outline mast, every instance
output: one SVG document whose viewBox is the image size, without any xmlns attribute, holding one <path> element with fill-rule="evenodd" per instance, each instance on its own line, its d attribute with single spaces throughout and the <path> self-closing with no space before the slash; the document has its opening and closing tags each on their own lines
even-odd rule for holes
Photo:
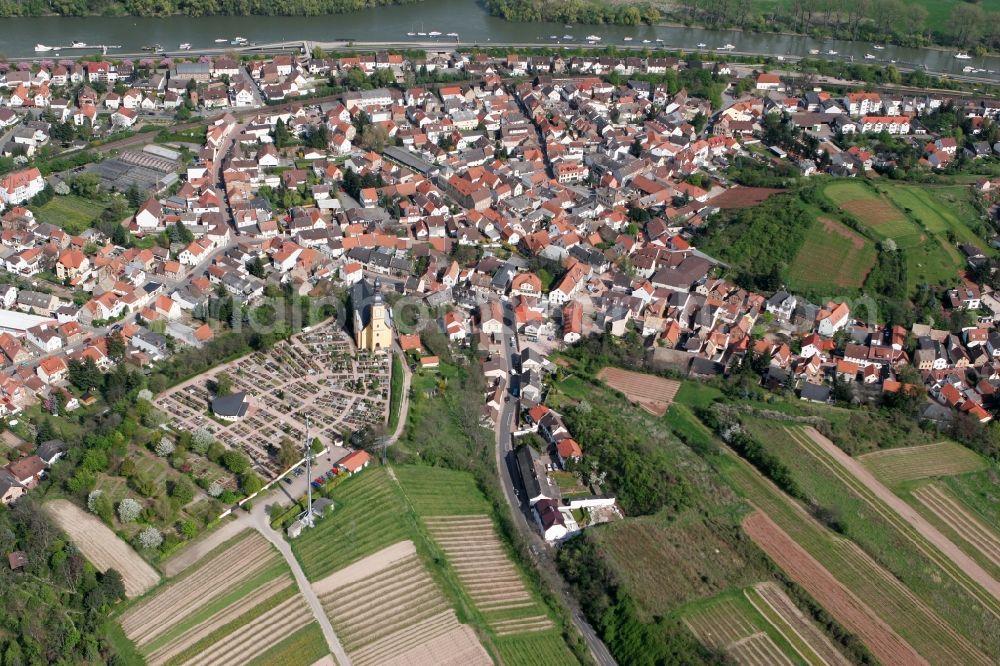
<svg viewBox="0 0 1000 666">
<path fill-rule="evenodd" d="M 309 437 L 310 423 L 310 418 L 306 417 L 305 442 L 304 440 L 307 480 L 307 509 L 303 521 L 307 526 L 313 526 L 312 484 L 311 472 L 312 454 L 312 449 Z"/>
</svg>

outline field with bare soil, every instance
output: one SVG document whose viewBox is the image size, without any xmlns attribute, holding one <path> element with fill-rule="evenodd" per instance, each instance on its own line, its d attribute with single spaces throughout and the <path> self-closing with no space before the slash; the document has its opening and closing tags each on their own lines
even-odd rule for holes
<svg viewBox="0 0 1000 666">
<path fill-rule="evenodd" d="M 754 606 L 789 641 L 797 652 L 811 664 L 831 666 L 850 666 L 851 662 L 843 656 L 826 635 L 810 620 L 802 612 L 777 584 L 770 582 L 757 584 L 752 590 L 746 590 L 747 597 Z"/>
<path fill-rule="evenodd" d="M 553 623 L 526 587 L 521 576 L 507 555 L 489 517 L 472 515 L 467 516 L 433 517 L 424 518 L 436 543 L 441 546 L 458 575 L 460 582 L 478 608 L 486 615 L 492 629 L 500 636 L 526 632 L 545 631 L 554 627 Z"/>
<path fill-rule="evenodd" d="M 45 508 L 56 523 L 70 538 L 80 551 L 98 570 L 103 572 L 112 567 L 122 575 L 127 597 L 133 598 L 141 595 L 159 582 L 159 574 L 125 542 L 95 516 L 88 513 L 66 500 L 59 499 L 45 503 Z"/>
<path fill-rule="evenodd" d="M 688 614 L 683 620 L 703 644 L 717 650 L 726 651 L 740 666 L 791 666 L 802 662 L 789 658 L 768 634 L 756 625 L 745 606 L 732 598 L 726 598 L 712 603 Z"/>
<path fill-rule="evenodd" d="M 1000 567 L 1000 536 L 992 529 L 982 522 L 949 493 L 947 489 L 935 483 L 930 483 L 913 491 L 912 495 L 950 529 L 996 567 Z"/>
<path fill-rule="evenodd" d="M 679 381 L 668 379 L 653 375 L 625 370 L 619 368 L 605 367 L 596 375 L 609 386 L 621 392 L 631 401 L 639 405 L 655 416 L 663 416 L 669 408 L 681 385 Z"/>
<path fill-rule="evenodd" d="M 778 565 L 793 580 L 801 586 L 843 625 L 862 639 L 876 657 L 883 663 L 901 666 L 929 664 L 919 654 L 886 624 L 875 612 L 843 586 L 818 562 L 805 551 L 766 515 L 758 511 L 747 517 L 743 524 L 745 531 Z"/>
<path fill-rule="evenodd" d="M 313 586 L 336 632 L 355 666 L 398 664 L 435 666 L 439 665 L 472 666 L 493 663 L 470 627 L 459 623 L 448 602 L 411 546 L 394 544 L 316 582 Z"/>
<path fill-rule="evenodd" d="M 168 632 L 187 617 L 195 613 L 278 561 L 278 555 L 264 538 L 256 532 L 250 532 L 196 569 L 160 590 L 155 596 L 131 607 L 120 618 L 120 623 L 126 635 L 141 648 L 151 643 L 159 636 Z"/>
<path fill-rule="evenodd" d="M 883 663 L 978 664 L 984 666 L 994 663 L 894 576 L 851 541 L 842 538 L 819 523 L 799 505 L 743 460 L 734 460 L 722 470 L 725 476 L 759 511 L 744 523 L 744 529 L 788 575 L 805 589 L 844 626 L 857 635 Z"/>
<path fill-rule="evenodd" d="M 885 484 L 893 486 L 909 481 L 933 477 L 956 475 L 980 470 L 986 468 L 986 462 L 982 457 L 965 447 L 952 442 L 942 442 L 934 444 L 878 451 L 860 456 L 856 459 L 860 462 Z"/>
</svg>

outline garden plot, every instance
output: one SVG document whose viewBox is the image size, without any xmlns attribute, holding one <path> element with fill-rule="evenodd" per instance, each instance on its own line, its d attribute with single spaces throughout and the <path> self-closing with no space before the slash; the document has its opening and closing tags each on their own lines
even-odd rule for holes
<svg viewBox="0 0 1000 666">
<path fill-rule="evenodd" d="M 459 623 L 452 609 L 409 543 L 401 541 L 360 560 L 313 585 L 326 613 L 355 666 L 398 664 L 416 664 L 462 666 L 493 663 L 470 628 Z"/>
<path fill-rule="evenodd" d="M 709 647 L 726 652 L 741 666 L 773 666 L 786 665 L 791 666 L 795 663 L 787 656 L 768 634 L 758 628 L 745 609 L 731 599 L 724 599 L 689 614 L 684 620 L 687 625 L 703 644 Z"/>
<path fill-rule="evenodd" d="M 492 629 L 500 636 L 527 632 L 546 631 L 554 626 L 524 584 L 522 577 L 506 553 L 491 521 L 487 516 L 472 515 L 467 516 L 433 517 L 424 518 L 436 543 L 443 549 L 465 589 L 476 605 L 486 616 Z"/>
<path fill-rule="evenodd" d="M 352 432 L 384 424 L 388 412 L 390 356 L 368 356 L 357 351 L 347 336 L 332 322 L 326 322 L 277 345 L 267 352 L 256 352 L 192 378 L 155 398 L 156 407 L 170 416 L 174 427 L 184 430 L 205 428 L 228 447 L 245 451 L 268 479 L 281 473 L 269 455 L 268 448 L 285 438 L 298 442 L 305 437 L 307 415 L 311 421 L 309 436 L 330 445 L 345 431 Z M 207 414 L 212 395 L 208 386 L 223 371 L 231 378 L 234 392 L 245 391 L 250 397 L 250 408 L 246 416 L 236 422 L 222 422 Z"/>
<path fill-rule="evenodd" d="M 97 518 L 68 501 L 59 499 L 45 503 L 45 508 L 61 530 L 65 532 L 91 564 L 101 572 L 114 568 L 122 575 L 127 597 L 138 597 L 159 582 L 159 574 L 126 543 Z"/>
<path fill-rule="evenodd" d="M 144 653 L 158 652 L 160 640 L 191 628 L 187 620 L 193 617 L 213 625 L 230 611 L 229 605 L 237 599 L 228 599 L 231 592 L 242 590 L 245 595 L 281 576 L 283 564 L 272 546 L 258 532 L 245 532 L 196 568 L 188 570 L 183 576 L 166 586 L 153 596 L 130 608 L 120 616 L 119 621 L 125 634 Z"/>
<path fill-rule="evenodd" d="M 631 401 L 636 403 L 655 416 L 663 416 L 673 401 L 681 385 L 679 381 L 667 379 L 653 375 L 629 371 L 618 368 L 605 367 L 596 375 L 609 386 L 623 393 Z"/>
<path fill-rule="evenodd" d="M 893 486 L 906 482 L 925 478 L 956 475 L 985 469 L 987 463 L 982 457 L 965 447 L 952 442 L 942 442 L 935 444 L 878 451 L 860 456 L 856 459 L 861 463 L 885 484 Z"/>
</svg>

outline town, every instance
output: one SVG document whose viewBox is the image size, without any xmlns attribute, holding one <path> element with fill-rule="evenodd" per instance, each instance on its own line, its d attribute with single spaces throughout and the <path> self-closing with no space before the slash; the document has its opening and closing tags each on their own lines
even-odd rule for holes
<svg viewBox="0 0 1000 666">
<path fill-rule="evenodd" d="M 465 363 L 474 369 L 475 426 L 493 437 L 502 490 L 524 535 L 538 539 L 553 564 L 560 545 L 598 525 L 625 521 L 642 503 L 588 448 L 590 403 L 561 386 L 567 375 L 620 352 L 634 362 L 630 369 L 594 368 L 593 379 L 659 419 L 690 382 L 780 405 L 803 403 L 858 412 L 906 408 L 921 427 L 993 455 L 985 430 L 1000 406 L 1000 300 L 995 269 L 1000 246 L 1000 101 L 984 93 L 927 91 L 796 72 L 773 62 L 607 50 L 554 55 L 469 49 L 335 54 L 296 55 L 22 61 L 0 64 L 0 242 L 4 273 L 0 278 L 0 401 L 8 463 L 0 474 L 0 501 L 15 505 L 67 456 L 82 462 L 66 483 L 106 525 L 163 557 L 231 514 L 284 530 L 316 593 L 297 606 L 303 629 L 319 606 L 321 640 L 345 664 L 338 639 L 374 627 L 331 591 L 356 581 L 317 545 L 338 489 L 368 483 L 372 496 L 421 503 L 403 467 L 384 476 L 377 462 L 395 448 L 424 459 L 431 452 L 413 431 L 431 422 L 427 406 L 466 382 Z M 462 564 L 457 574 L 497 635 L 551 631 L 554 625 L 527 591 L 483 598 Z M 168 650 L 137 617 L 122 626 L 150 663 L 166 663 L 199 643 Z M 427 520 L 445 553 L 462 559 L 460 509 Z M 469 660 L 490 664 L 489 656 L 453 617 L 439 626 Z M 86 423 L 96 405 L 109 430 L 74 435 L 102 454 L 77 454 L 59 437 Z M 364 664 L 391 656 L 374 644 L 345 641 L 346 654 Z M 269 514 L 254 500 L 284 489 L 294 503 Z M 146 581 L 126 579 L 128 596 L 138 596 L 160 579 L 154 570 Z M 508 563 L 489 524 L 485 556 Z M 514 621 L 487 611 L 510 611 L 522 603 L 533 610 Z M 426 574 L 406 547 L 391 554 Z M 131 506 L 133 490 L 149 499 L 147 509 Z M 383 562 L 370 574 L 393 586 Z M 115 428 L 146 445 L 115 441 Z M 699 411 L 698 437 L 713 422 Z M 714 425 L 727 444 L 736 430 Z"/>
</svg>

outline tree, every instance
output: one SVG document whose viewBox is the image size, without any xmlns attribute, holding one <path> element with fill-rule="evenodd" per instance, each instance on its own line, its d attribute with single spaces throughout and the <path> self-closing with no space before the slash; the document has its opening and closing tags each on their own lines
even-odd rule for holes
<svg viewBox="0 0 1000 666">
<path fill-rule="evenodd" d="M 246 267 L 249 274 L 260 279 L 264 279 L 265 275 L 265 267 L 263 262 L 259 256 L 255 256 L 246 262 Z"/>
<path fill-rule="evenodd" d="M 221 484 L 217 481 L 212 481 L 209 485 L 206 491 L 209 496 L 215 498 L 219 497 L 223 492 L 223 488 Z"/>
<path fill-rule="evenodd" d="M 191 435 L 191 450 L 198 454 L 203 456 L 208 450 L 214 440 L 211 433 L 203 428 L 197 428 Z"/>
<path fill-rule="evenodd" d="M 215 392 L 218 397 L 223 397 L 229 395 L 232 391 L 232 378 L 226 373 L 224 372 L 217 375 L 215 381 Z"/>
<path fill-rule="evenodd" d="M 298 462 L 301 458 L 301 454 L 291 441 L 287 438 L 283 438 L 280 443 L 276 458 L 280 468 L 286 469 Z"/>
<path fill-rule="evenodd" d="M 253 472 L 249 472 L 241 476 L 240 483 L 242 491 L 248 496 L 252 495 L 260 491 L 263 487 L 263 482 L 258 475 Z"/>
<path fill-rule="evenodd" d="M 129 498 L 125 498 L 118 504 L 118 513 L 119 519 L 123 522 L 133 522 L 138 518 L 142 511 L 142 506 L 135 499 Z"/>
<path fill-rule="evenodd" d="M 365 148 L 380 153 L 384 150 L 388 137 L 387 131 L 382 126 L 369 124 L 365 126 L 361 133 L 360 144 Z"/>
<path fill-rule="evenodd" d="M 159 530 L 150 526 L 142 530 L 138 536 L 138 543 L 145 549 L 157 549 L 163 542 L 163 537 Z"/>
<path fill-rule="evenodd" d="M 70 181 L 70 188 L 73 193 L 83 198 L 90 199 L 96 199 L 100 190 L 101 178 L 97 173 L 83 173 L 73 177 Z"/>
<path fill-rule="evenodd" d="M 126 591 L 122 575 L 116 568 L 109 568 L 101 577 L 100 584 L 107 598 L 112 601 L 118 601 L 125 597 Z"/>
<path fill-rule="evenodd" d="M 82 390 L 92 390 L 100 386 L 103 382 L 103 376 L 93 359 L 89 357 L 82 361 L 71 359 L 68 364 L 69 376 L 69 380 L 73 385 Z"/>
<path fill-rule="evenodd" d="M 222 457 L 222 463 L 225 468 L 234 474 L 239 475 L 247 472 L 250 468 L 250 460 L 243 452 L 232 450 L 228 450 Z"/>
<path fill-rule="evenodd" d="M 179 506 L 185 506 L 193 500 L 195 492 L 194 486 L 187 477 L 181 477 L 173 483 L 170 492 L 171 497 L 176 500 Z"/>
<path fill-rule="evenodd" d="M 174 444 L 168 437 L 163 436 L 156 445 L 155 450 L 157 455 L 164 458 L 170 456 L 176 448 Z"/>
</svg>

